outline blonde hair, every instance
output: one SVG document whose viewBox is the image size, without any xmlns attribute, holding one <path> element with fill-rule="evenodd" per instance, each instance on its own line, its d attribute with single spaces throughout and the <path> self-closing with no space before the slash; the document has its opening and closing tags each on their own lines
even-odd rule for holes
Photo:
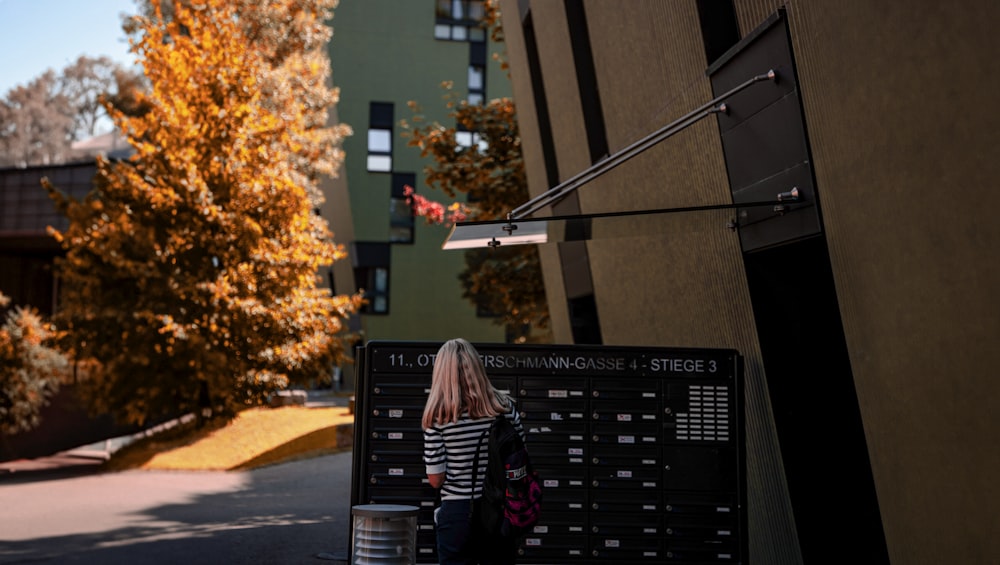
<svg viewBox="0 0 1000 565">
<path fill-rule="evenodd" d="M 465 411 L 470 418 L 492 417 L 506 412 L 510 406 L 509 398 L 495 389 L 489 381 L 479 355 L 475 348 L 466 340 L 459 338 L 447 341 L 439 350 L 435 359 L 431 387 L 422 418 L 422 427 L 426 429 L 436 424 L 445 424 L 458 421 Z"/>
</svg>

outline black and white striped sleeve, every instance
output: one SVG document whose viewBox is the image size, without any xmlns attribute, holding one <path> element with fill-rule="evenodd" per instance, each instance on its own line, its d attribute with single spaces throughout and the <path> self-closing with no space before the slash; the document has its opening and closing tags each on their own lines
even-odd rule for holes
<svg viewBox="0 0 1000 565">
<path fill-rule="evenodd" d="M 423 457 L 426 468 L 427 475 L 444 473 L 447 468 L 447 460 L 443 434 L 437 429 L 432 427 L 424 430 L 424 452 Z"/>
</svg>

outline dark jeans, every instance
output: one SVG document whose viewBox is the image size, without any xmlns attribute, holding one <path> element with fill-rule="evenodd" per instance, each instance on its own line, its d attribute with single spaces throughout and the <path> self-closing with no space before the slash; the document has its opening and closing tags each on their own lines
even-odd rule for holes
<svg viewBox="0 0 1000 565">
<path fill-rule="evenodd" d="M 477 516 L 470 517 L 470 500 L 444 500 L 437 514 L 436 523 L 436 530 L 439 560 L 440 565 L 514 565 L 516 550 L 516 540 L 497 537 L 488 535 L 480 524 Z"/>
</svg>

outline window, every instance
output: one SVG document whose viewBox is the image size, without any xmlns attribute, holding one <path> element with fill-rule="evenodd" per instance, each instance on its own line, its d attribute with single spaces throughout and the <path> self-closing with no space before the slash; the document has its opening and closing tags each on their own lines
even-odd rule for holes
<svg viewBox="0 0 1000 565">
<path fill-rule="evenodd" d="M 388 243 L 378 242 L 353 242 L 351 252 L 352 261 L 354 268 L 355 282 L 357 289 L 363 289 L 363 296 L 368 302 L 361 307 L 361 313 L 385 315 L 389 313 L 389 280 L 390 248 Z"/>
<path fill-rule="evenodd" d="M 367 170 L 371 172 L 391 172 L 392 168 L 393 103 L 371 102 L 370 107 L 370 114 L 368 136 Z"/>
<path fill-rule="evenodd" d="M 358 288 L 364 290 L 363 297 L 368 302 L 361 307 L 361 314 L 388 314 L 388 267 L 368 267 L 355 269 L 355 277 Z"/>
<path fill-rule="evenodd" d="M 414 215 L 412 207 L 406 201 L 406 196 L 404 190 L 406 186 L 415 187 L 415 173 L 393 173 L 392 180 L 390 206 L 390 233 L 389 237 L 391 243 L 404 243 L 411 244 L 414 240 Z"/>
<path fill-rule="evenodd" d="M 456 142 L 461 148 L 469 149 L 475 146 L 478 151 L 482 153 L 486 151 L 488 147 L 486 140 L 482 138 L 481 134 L 477 132 L 473 132 L 458 130 L 460 131 L 456 131 Z"/>
<path fill-rule="evenodd" d="M 368 297 L 371 303 L 371 310 L 376 313 L 388 313 L 388 268 L 384 267 L 379 267 L 371 270 L 370 273 L 374 281 L 371 285 L 372 290 L 368 293 Z"/>
<path fill-rule="evenodd" d="M 437 0 L 434 34 L 436 39 L 456 41 L 485 42 L 485 30 L 480 25 L 485 14 L 483 0 Z"/>
<path fill-rule="evenodd" d="M 485 68 L 475 65 L 469 65 L 468 84 L 469 94 L 467 99 L 469 104 L 474 105 L 483 104 L 485 97 Z"/>
<path fill-rule="evenodd" d="M 486 71 L 487 55 L 485 43 L 470 43 L 469 50 L 468 89 L 469 93 L 467 99 L 469 104 L 475 105 L 483 103 L 485 99 L 486 83 Z"/>
</svg>

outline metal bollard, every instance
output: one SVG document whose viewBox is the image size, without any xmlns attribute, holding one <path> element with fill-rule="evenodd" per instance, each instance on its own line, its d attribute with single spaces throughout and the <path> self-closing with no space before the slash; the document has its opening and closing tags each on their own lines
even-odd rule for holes
<svg viewBox="0 0 1000 565">
<path fill-rule="evenodd" d="M 419 508 L 413 506 L 385 504 L 356 505 L 352 508 L 353 530 L 351 560 L 351 565 L 416 565 L 416 531 Z"/>
</svg>

